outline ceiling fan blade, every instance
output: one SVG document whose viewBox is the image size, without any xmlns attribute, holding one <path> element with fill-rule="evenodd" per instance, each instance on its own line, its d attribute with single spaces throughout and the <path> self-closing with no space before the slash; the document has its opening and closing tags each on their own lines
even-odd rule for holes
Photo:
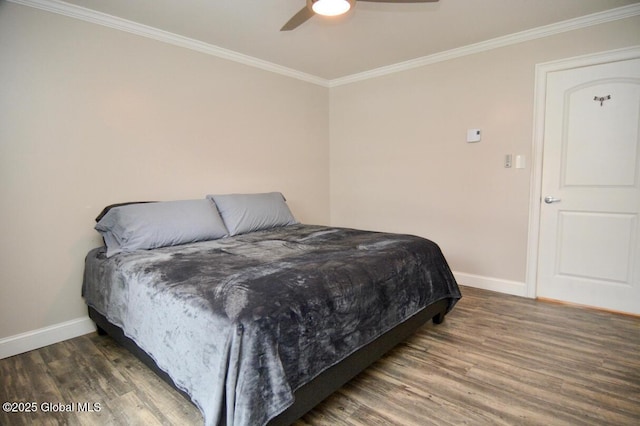
<svg viewBox="0 0 640 426">
<path fill-rule="evenodd" d="M 312 8 L 313 0 L 306 0 L 306 6 L 304 7 L 291 18 L 279 31 L 290 31 L 296 28 L 308 20 L 315 15 L 315 13 Z M 351 5 L 352 9 L 356 1 L 380 2 L 383 3 L 424 3 L 437 2 L 440 0 L 347 0 Z"/>
<path fill-rule="evenodd" d="M 422 3 L 437 2 L 440 0 L 357 0 L 360 1 L 372 2 L 393 3 Z"/>
<path fill-rule="evenodd" d="M 290 31 L 296 28 L 302 24 L 315 15 L 315 11 L 314 13 L 312 9 L 306 6 L 297 13 L 279 30 L 282 31 Z"/>
</svg>

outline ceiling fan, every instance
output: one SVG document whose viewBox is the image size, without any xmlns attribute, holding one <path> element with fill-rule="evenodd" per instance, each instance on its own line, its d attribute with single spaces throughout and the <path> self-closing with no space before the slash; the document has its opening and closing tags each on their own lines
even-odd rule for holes
<svg viewBox="0 0 640 426">
<path fill-rule="evenodd" d="M 436 2 L 440 0 L 306 0 L 306 5 L 297 13 L 282 27 L 280 31 L 289 31 L 298 27 L 316 14 L 328 16 L 336 16 L 346 13 L 350 8 L 354 6 L 356 1 L 362 1 L 388 3 L 423 3 Z"/>
</svg>

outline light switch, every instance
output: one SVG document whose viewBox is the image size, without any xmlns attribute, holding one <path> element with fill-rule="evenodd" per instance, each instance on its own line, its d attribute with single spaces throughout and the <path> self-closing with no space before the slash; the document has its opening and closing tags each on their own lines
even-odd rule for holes
<svg viewBox="0 0 640 426">
<path fill-rule="evenodd" d="M 506 154 L 504 160 L 504 167 L 507 168 L 511 168 L 512 166 L 512 155 L 510 154 Z"/>
<path fill-rule="evenodd" d="M 467 132 L 467 141 L 468 143 L 479 142 L 481 139 L 481 129 L 468 129 Z"/>
<path fill-rule="evenodd" d="M 518 169 L 522 169 L 526 168 L 526 157 L 522 155 L 516 155 L 515 160 L 515 168 Z"/>
</svg>

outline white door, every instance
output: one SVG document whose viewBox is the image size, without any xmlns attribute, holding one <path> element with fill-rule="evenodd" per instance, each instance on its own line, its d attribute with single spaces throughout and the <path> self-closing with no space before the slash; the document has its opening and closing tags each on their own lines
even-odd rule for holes
<svg viewBox="0 0 640 426">
<path fill-rule="evenodd" d="M 544 200 L 541 204 L 537 283 L 537 296 L 631 313 L 640 314 L 640 113 L 640 59 L 622 61 L 549 73 L 547 77 L 542 179 L 542 196 Z"/>
</svg>

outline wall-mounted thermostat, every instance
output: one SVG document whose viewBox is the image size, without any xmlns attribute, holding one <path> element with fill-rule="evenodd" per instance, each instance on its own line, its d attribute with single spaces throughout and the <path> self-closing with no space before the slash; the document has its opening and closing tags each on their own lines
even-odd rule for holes
<svg viewBox="0 0 640 426">
<path fill-rule="evenodd" d="M 468 143 L 479 142 L 481 139 L 481 129 L 468 129 L 467 132 L 467 141 Z"/>
</svg>

